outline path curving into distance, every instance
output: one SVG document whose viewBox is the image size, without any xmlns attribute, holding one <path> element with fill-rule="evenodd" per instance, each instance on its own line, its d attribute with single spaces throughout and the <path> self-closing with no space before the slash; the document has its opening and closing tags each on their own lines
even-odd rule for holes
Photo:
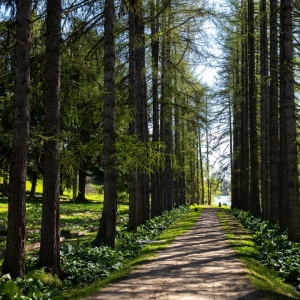
<svg viewBox="0 0 300 300">
<path fill-rule="evenodd" d="M 264 300 L 258 291 L 251 287 L 249 279 L 246 277 L 244 267 L 242 263 L 236 256 L 226 240 L 224 232 L 216 215 L 217 210 L 213 208 L 206 208 L 202 212 L 198 220 L 189 231 L 182 235 L 175 238 L 174 242 L 165 249 L 161 251 L 154 257 L 145 262 L 125 278 L 104 288 L 96 294 L 84 299 L 119 300 L 155 300 L 245 300 Z"/>
</svg>

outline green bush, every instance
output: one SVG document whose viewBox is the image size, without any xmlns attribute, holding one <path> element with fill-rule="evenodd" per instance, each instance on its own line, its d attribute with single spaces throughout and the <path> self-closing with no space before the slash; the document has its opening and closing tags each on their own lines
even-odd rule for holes
<svg viewBox="0 0 300 300">
<path fill-rule="evenodd" d="M 54 278 L 42 270 L 31 271 L 24 279 L 18 278 L 13 281 L 8 273 L 0 277 L 0 299 L 31 299 L 42 300 L 49 299 L 58 300 L 63 298 L 60 286 L 61 286 L 61 282 L 56 278 Z"/>
<path fill-rule="evenodd" d="M 240 210 L 235 209 L 231 211 L 243 225 L 248 229 L 252 230 L 254 234 L 254 239 L 256 244 L 259 248 L 260 253 L 259 258 L 262 263 L 274 269 L 278 270 L 282 278 L 287 282 L 295 286 L 296 290 L 300 292 L 300 243 L 295 243 L 288 240 L 287 232 L 281 229 L 278 224 L 274 224 L 252 216 L 249 212 L 245 212 Z"/>
</svg>

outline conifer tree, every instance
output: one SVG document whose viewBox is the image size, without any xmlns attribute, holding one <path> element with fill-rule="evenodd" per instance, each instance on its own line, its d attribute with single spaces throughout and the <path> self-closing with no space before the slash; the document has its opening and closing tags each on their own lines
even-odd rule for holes
<svg viewBox="0 0 300 300">
<path fill-rule="evenodd" d="M 116 127 L 115 110 L 116 108 L 115 99 L 115 29 L 114 25 L 115 19 L 115 7 L 114 0 L 105 0 L 104 17 L 105 18 L 104 25 L 104 92 L 105 90 L 104 98 L 104 205 L 98 233 L 96 239 L 97 244 L 103 243 L 113 247 L 115 246 L 116 221 L 117 207 L 117 187 L 116 164 L 116 160 L 115 156 L 116 152 Z"/>
<path fill-rule="evenodd" d="M 15 86 L 14 109 L 13 138 L 12 151 L 10 161 L 10 189 L 8 211 L 8 228 L 6 252 L 2 272 L 11 274 L 12 278 L 24 277 L 25 273 L 25 254 L 26 232 L 26 223 L 25 219 L 26 209 L 26 192 L 27 157 L 29 141 L 29 122 L 30 118 L 29 107 L 30 81 L 30 57 L 31 35 L 31 1 L 27 0 L 20 0 L 16 1 L 17 8 L 16 26 L 15 63 Z"/>
<path fill-rule="evenodd" d="M 47 0 L 47 6 L 46 29 L 46 53 L 45 76 L 45 102 L 44 133 L 45 137 L 44 146 L 43 202 L 42 215 L 41 240 L 39 259 L 39 266 L 48 268 L 48 271 L 54 274 L 61 274 L 60 257 L 60 200 L 59 196 L 60 192 L 60 118 L 61 68 L 60 58 L 61 40 L 61 19 L 62 11 L 61 0 Z"/>
</svg>

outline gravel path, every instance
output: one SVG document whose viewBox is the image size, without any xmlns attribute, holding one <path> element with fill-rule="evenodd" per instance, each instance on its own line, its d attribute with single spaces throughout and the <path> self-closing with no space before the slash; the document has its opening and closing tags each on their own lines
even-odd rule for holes
<svg viewBox="0 0 300 300">
<path fill-rule="evenodd" d="M 149 300 L 193 300 L 197 299 L 206 300 L 263 300 L 258 291 L 254 290 L 245 274 L 243 265 L 233 252 L 226 240 L 224 232 L 216 215 L 216 210 L 212 208 L 208 208 L 203 210 L 197 222 L 189 231 L 182 235 L 177 237 L 172 244 L 165 249 L 161 251 L 153 258 L 144 263 L 137 269 L 133 271 L 130 275 L 119 281 L 108 286 L 93 296 L 85 299 L 120 300 L 142 299 Z"/>
</svg>

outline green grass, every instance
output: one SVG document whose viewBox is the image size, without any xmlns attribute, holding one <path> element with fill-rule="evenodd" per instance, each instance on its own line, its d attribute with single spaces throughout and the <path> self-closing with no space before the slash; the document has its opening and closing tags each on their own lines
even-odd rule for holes
<svg viewBox="0 0 300 300">
<path fill-rule="evenodd" d="M 271 270 L 262 264 L 257 260 L 258 250 L 253 240 L 251 232 L 247 230 L 229 213 L 228 209 L 220 209 L 218 216 L 225 231 L 228 240 L 237 255 L 244 263 L 246 267 L 246 271 L 254 286 L 261 291 L 266 299 L 277 300 L 300 299 L 300 293 L 296 292 L 292 286 L 283 282 L 280 278 L 278 272 Z"/>
<path fill-rule="evenodd" d="M 60 216 L 61 230 L 72 232 L 77 232 L 87 230 L 93 227 L 99 226 L 103 205 L 103 194 L 97 193 L 96 188 L 90 184 L 89 190 L 95 192 L 86 194 L 87 201 L 83 203 L 75 203 L 69 199 L 72 197 L 70 192 L 65 191 L 63 196 L 61 197 L 60 208 Z M 38 195 L 37 199 L 26 201 L 26 222 L 28 231 L 29 230 L 41 229 L 42 209 L 42 182 L 40 179 L 37 184 L 36 194 Z M 127 199 L 125 199 L 124 195 L 119 195 L 118 212 L 118 222 L 124 222 L 128 217 L 128 206 Z M 0 198 L 0 228 L 6 228 L 7 224 L 8 202 L 8 198 Z M 31 183 L 28 181 L 26 183 L 26 189 L 29 194 Z M 0 245 L 5 246 L 5 239 L 0 241 Z M 29 244 L 35 241 L 34 239 L 28 239 L 27 243 Z"/>
<path fill-rule="evenodd" d="M 119 280 L 123 277 L 127 275 L 136 268 L 142 263 L 155 255 L 157 251 L 161 250 L 165 248 L 173 241 L 175 237 L 182 234 L 188 230 L 196 221 L 198 219 L 202 209 L 197 206 L 198 211 L 194 211 L 195 206 L 192 206 L 190 212 L 182 216 L 157 238 L 154 243 L 148 244 L 142 251 L 141 255 L 127 262 L 124 265 L 122 269 L 117 271 L 107 278 L 80 289 L 69 290 L 65 292 L 64 299 L 81 299 L 82 297 L 94 294 L 102 288 L 115 281 Z"/>
</svg>

